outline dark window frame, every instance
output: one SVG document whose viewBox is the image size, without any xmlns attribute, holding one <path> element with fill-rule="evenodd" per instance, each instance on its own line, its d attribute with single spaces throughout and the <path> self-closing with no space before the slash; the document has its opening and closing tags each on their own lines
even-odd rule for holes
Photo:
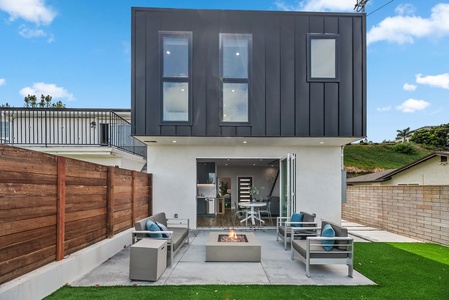
<svg viewBox="0 0 449 300">
<path fill-rule="evenodd" d="M 219 126 L 251 126 L 251 88 L 250 90 L 252 63 L 252 51 L 253 35 L 249 33 L 219 33 L 219 59 L 220 89 L 219 112 Z M 228 37 L 247 38 L 248 48 L 248 53 L 247 78 L 237 78 L 223 77 L 223 37 Z M 223 120 L 223 106 L 224 102 L 223 87 L 225 83 L 246 84 L 248 93 L 247 95 L 248 117 L 248 121 L 244 122 L 226 121 Z"/>
<path fill-rule="evenodd" d="M 160 68 L 160 113 L 160 120 L 161 125 L 192 125 L 192 105 L 193 107 L 192 98 L 192 70 L 193 36 L 193 32 L 189 31 L 159 31 L 159 46 Z M 168 76 L 164 76 L 164 51 L 163 38 L 166 37 L 182 37 L 188 39 L 188 77 L 177 76 L 173 77 Z M 188 83 L 188 121 L 172 120 L 164 120 L 164 83 Z"/>
<path fill-rule="evenodd" d="M 339 34 L 330 34 L 328 33 L 324 34 L 312 33 L 308 33 L 307 36 L 307 82 L 340 82 L 340 59 L 339 55 L 340 51 L 340 38 Z M 312 77 L 311 74 L 312 70 L 311 45 L 311 41 L 315 39 L 331 39 L 335 40 L 335 77 Z"/>
</svg>

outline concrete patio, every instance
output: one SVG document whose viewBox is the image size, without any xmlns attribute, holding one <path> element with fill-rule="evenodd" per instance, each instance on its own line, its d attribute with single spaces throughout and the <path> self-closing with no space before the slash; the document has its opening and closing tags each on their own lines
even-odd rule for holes
<svg viewBox="0 0 449 300">
<path fill-rule="evenodd" d="M 190 245 L 184 245 L 180 251 L 175 255 L 174 263 L 172 268 L 167 268 L 158 281 L 154 282 L 138 281 L 130 281 L 129 276 L 129 258 L 130 248 L 128 247 L 85 276 L 72 283 L 73 286 L 95 286 L 132 285 L 188 285 L 211 284 L 246 284 L 327 285 L 370 285 L 376 284 L 355 270 L 353 279 L 347 276 L 347 265 L 316 265 L 311 267 L 311 279 L 305 275 L 305 265 L 297 260 L 291 261 L 291 251 L 285 251 L 281 243 L 276 241 L 276 235 L 274 229 L 252 230 L 262 245 L 262 257 L 261 262 L 205 262 L 206 254 L 205 244 L 211 230 L 200 230 L 191 230 Z M 343 222 L 343 225 L 349 228 L 351 234 L 357 242 L 384 241 L 417 242 L 418 241 L 372 228 L 365 227 L 355 223 Z M 356 234 L 352 235 L 352 231 Z"/>
</svg>

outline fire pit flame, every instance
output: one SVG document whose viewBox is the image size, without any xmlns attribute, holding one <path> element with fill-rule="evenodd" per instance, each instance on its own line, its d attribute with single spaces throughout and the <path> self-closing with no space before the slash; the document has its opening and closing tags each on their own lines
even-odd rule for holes
<svg viewBox="0 0 449 300">
<path fill-rule="evenodd" d="M 248 241 L 245 234 L 236 234 L 234 230 L 232 228 L 229 233 L 230 234 L 227 234 L 219 235 L 218 240 L 220 242 L 248 242 Z"/>
<path fill-rule="evenodd" d="M 232 240 L 233 240 L 237 239 L 237 235 L 233 229 L 231 229 L 229 235 L 228 233 L 228 237 Z"/>
</svg>

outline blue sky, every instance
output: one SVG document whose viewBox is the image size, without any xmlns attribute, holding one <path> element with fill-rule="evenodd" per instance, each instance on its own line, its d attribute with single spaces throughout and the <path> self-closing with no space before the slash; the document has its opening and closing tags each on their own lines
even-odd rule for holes
<svg viewBox="0 0 449 300">
<path fill-rule="evenodd" d="M 228 0 L 224 1 L 212 0 L 108 0 L 0 0 L 0 104 L 8 103 L 12 106 L 21 107 L 26 94 L 51 94 L 56 102 L 60 100 L 71 108 L 130 108 L 130 66 L 131 60 L 130 45 L 131 7 L 150 7 L 220 9 L 318 11 L 352 12 L 356 0 L 305 0 L 301 1 L 285 0 Z M 415 129 L 423 126 L 449 123 L 449 2 L 428 0 L 371 0 L 366 4 L 368 46 L 367 51 L 368 73 L 368 139 L 377 142 L 395 139 L 397 129 Z"/>
</svg>

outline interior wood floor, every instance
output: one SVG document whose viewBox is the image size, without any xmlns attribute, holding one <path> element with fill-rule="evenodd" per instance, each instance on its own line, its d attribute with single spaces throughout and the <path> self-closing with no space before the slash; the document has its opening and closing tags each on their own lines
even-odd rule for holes
<svg viewBox="0 0 449 300">
<path fill-rule="evenodd" d="M 233 223 L 233 219 L 232 215 L 234 211 L 230 208 L 225 208 L 225 214 L 218 214 L 214 216 L 197 216 L 197 227 L 237 227 L 246 227 L 245 222 L 241 223 L 239 218 L 237 217 L 235 222 L 236 222 L 235 226 Z M 270 226 L 276 226 L 276 219 L 274 216 L 271 221 L 265 214 L 262 218 L 265 222 L 261 224 L 257 219 L 255 225 L 252 225 L 250 221 L 248 223 L 248 227 L 259 226 L 263 227 Z"/>
</svg>

